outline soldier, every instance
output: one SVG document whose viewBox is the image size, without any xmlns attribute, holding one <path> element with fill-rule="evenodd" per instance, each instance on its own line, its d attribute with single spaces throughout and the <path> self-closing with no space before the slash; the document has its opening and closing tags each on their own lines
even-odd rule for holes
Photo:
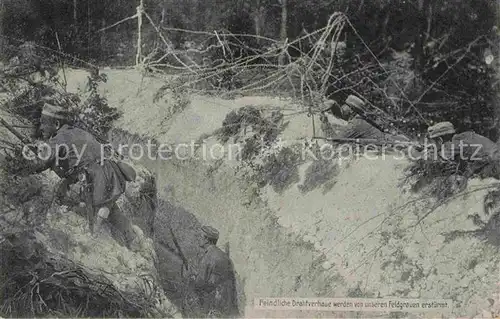
<svg viewBox="0 0 500 319">
<path fill-rule="evenodd" d="M 109 160 L 102 153 L 104 148 L 93 135 L 82 129 L 72 126 L 66 111 L 61 107 L 45 104 L 42 111 L 40 129 L 46 142 L 39 147 L 43 146 L 38 155 L 30 164 L 30 173 L 39 173 L 50 168 L 63 180 L 56 193 L 56 199 L 61 201 L 68 191 L 71 184 L 81 182 L 83 198 L 89 220 L 89 228 L 94 235 L 94 225 L 102 223 L 109 215 L 109 221 L 116 231 L 123 236 L 126 246 L 130 249 L 137 236 L 130 222 L 117 206 L 116 201 L 125 191 L 127 178 L 115 161 Z"/>
<path fill-rule="evenodd" d="M 494 177 L 500 173 L 500 149 L 493 141 L 483 136 L 472 131 L 468 131 L 457 134 L 452 123 L 448 122 L 440 122 L 428 128 L 429 138 L 437 145 L 436 149 L 442 159 L 455 161 L 463 163 L 468 162 L 468 168 L 467 177 L 476 172 L 482 172 L 484 175 Z"/>
<path fill-rule="evenodd" d="M 237 302 L 236 281 L 233 265 L 228 255 L 221 250 L 216 245 L 219 237 L 219 233 L 215 228 L 208 226 L 204 226 L 201 228 L 203 235 L 200 246 L 205 250 L 199 264 L 198 271 L 191 278 L 191 284 L 199 296 L 204 313 L 218 317 L 234 317 L 239 315 Z"/>
<path fill-rule="evenodd" d="M 340 107 L 335 103 L 331 101 L 327 101 L 326 106 L 321 112 L 326 112 L 328 111 L 332 113 L 336 116 L 348 121 L 348 125 L 341 131 L 338 137 L 342 138 L 365 139 L 386 139 L 392 141 L 409 141 L 409 139 L 402 135 L 395 135 L 383 132 L 381 129 L 377 128 L 374 124 L 370 123 L 356 112 L 352 109 L 360 110 L 365 106 L 365 102 L 353 95 L 349 95 L 346 100 L 344 105 Z"/>
</svg>

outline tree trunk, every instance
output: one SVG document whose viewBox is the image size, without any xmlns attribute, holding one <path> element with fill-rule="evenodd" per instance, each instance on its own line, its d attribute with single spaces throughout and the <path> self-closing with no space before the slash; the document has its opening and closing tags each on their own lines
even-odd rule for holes
<svg viewBox="0 0 500 319">
<path fill-rule="evenodd" d="M 3 58 L 5 53 L 4 53 L 6 41 L 4 37 L 3 24 L 3 18 L 5 7 L 4 1 L 1 1 L 0 4 L 0 63 Z"/>
<path fill-rule="evenodd" d="M 432 5 L 430 5 L 428 6 L 427 17 L 427 26 L 426 33 L 424 39 L 424 44 L 427 43 L 428 39 L 430 38 L 432 27 L 432 20 L 433 10 Z"/>
<path fill-rule="evenodd" d="M 389 21 L 391 13 L 390 7 L 389 9 L 385 9 L 388 11 L 385 14 L 384 22 L 383 22 L 381 34 L 383 39 L 385 40 L 387 36 L 387 28 Z"/>
<path fill-rule="evenodd" d="M 257 37 L 260 37 L 260 17 L 258 11 L 254 16 L 255 34 Z M 260 39 L 258 38 L 256 40 L 258 45 L 260 43 Z"/>
<path fill-rule="evenodd" d="M 73 0 L 73 23 L 76 27 L 77 21 L 77 0 Z"/>
<path fill-rule="evenodd" d="M 280 41 L 283 46 L 286 42 L 287 38 L 287 0 L 280 0 L 281 4 L 281 20 L 280 37 Z M 280 56 L 279 59 L 279 64 L 284 66 L 285 62 L 285 58 L 286 56 L 284 51 Z M 283 49 L 286 50 L 286 48 Z"/>
<path fill-rule="evenodd" d="M 424 0 L 418 0 L 418 11 L 416 15 L 417 17 L 417 30 L 415 40 L 415 46 L 413 51 L 414 63 L 414 67 L 419 74 L 422 69 L 423 41 L 423 23 L 425 14 L 424 13 Z"/>
<path fill-rule="evenodd" d="M 430 32 L 430 27 L 432 20 L 431 16 L 432 12 L 430 9 L 431 4 L 429 0 L 418 0 L 417 26 L 418 30 L 417 29 L 415 40 L 415 46 L 413 51 L 414 63 L 415 70 L 418 72 L 422 71 L 424 67 L 424 52 L 425 40 L 429 36 L 425 35 Z"/>
<path fill-rule="evenodd" d="M 496 89 L 495 100 L 493 101 L 495 109 L 495 131 L 496 132 L 492 133 L 493 137 L 496 141 L 497 145 L 500 145 L 500 89 L 499 91 L 500 83 L 500 25 L 500 0 L 496 0 L 497 8 L 497 18 L 495 34 L 493 36 L 496 40 L 496 52 L 497 58 L 493 60 L 493 65 L 496 66 L 496 76 L 494 80 L 497 81 L 495 88 Z"/>
<path fill-rule="evenodd" d="M 254 22 L 255 32 L 257 44 L 261 44 L 261 39 L 258 37 L 262 36 L 262 27 L 264 20 L 264 15 L 265 9 L 262 4 L 260 0 L 257 0 L 256 6 L 253 15 Z"/>
</svg>

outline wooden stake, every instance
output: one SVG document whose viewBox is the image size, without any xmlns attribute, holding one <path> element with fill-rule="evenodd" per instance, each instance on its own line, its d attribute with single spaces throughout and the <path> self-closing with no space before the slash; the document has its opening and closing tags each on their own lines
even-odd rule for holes
<svg viewBox="0 0 500 319">
<path fill-rule="evenodd" d="M 143 4 L 143 0 L 140 0 L 140 3 L 137 9 L 138 32 L 137 45 L 136 62 L 136 66 L 138 66 L 141 62 L 142 50 L 141 45 L 142 47 L 142 40 L 141 36 L 142 22 Z"/>
</svg>

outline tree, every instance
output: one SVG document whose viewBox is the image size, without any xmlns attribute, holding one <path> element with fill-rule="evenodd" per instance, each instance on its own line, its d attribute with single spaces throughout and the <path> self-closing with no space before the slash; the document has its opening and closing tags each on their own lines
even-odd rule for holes
<svg viewBox="0 0 500 319">
<path fill-rule="evenodd" d="M 287 27 L 288 15 L 287 0 L 277 0 L 280 2 L 281 8 L 281 16 L 280 37 L 280 42 L 284 45 L 285 45 L 288 37 L 287 36 Z M 279 64 L 284 66 L 285 62 L 285 52 L 284 52 L 280 55 L 279 60 Z"/>
</svg>

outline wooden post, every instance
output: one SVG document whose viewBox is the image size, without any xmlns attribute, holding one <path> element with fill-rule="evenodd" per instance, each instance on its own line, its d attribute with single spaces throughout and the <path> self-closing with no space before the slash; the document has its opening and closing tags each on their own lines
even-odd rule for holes
<svg viewBox="0 0 500 319">
<path fill-rule="evenodd" d="M 136 63 L 136 67 L 137 66 L 141 63 L 142 49 L 142 41 L 141 34 L 142 24 L 142 20 L 143 8 L 144 8 L 143 4 L 143 0 L 140 0 L 140 3 L 137 9 L 138 32 L 137 43 Z"/>
</svg>

